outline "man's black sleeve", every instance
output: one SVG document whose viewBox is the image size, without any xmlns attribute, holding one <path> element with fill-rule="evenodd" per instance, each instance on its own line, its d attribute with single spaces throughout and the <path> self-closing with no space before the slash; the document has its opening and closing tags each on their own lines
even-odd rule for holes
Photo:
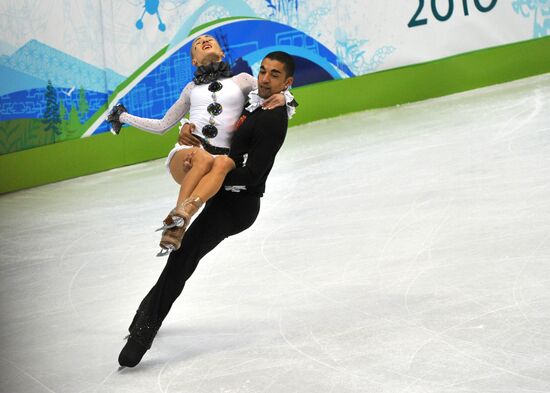
<svg viewBox="0 0 550 393">
<path fill-rule="evenodd" d="M 283 143 L 286 135 L 287 125 L 286 115 L 276 109 L 263 112 L 257 120 L 253 131 L 251 147 L 247 152 L 248 156 L 244 167 L 239 167 L 231 171 L 226 177 L 224 182 L 224 186 L 231 186 L 238 185 L 253 186 L 265 181 L 265 176 L 272 168 L 276 155 Z M 236 157 L 231 157 L 237 162 Z"/>
</svg>

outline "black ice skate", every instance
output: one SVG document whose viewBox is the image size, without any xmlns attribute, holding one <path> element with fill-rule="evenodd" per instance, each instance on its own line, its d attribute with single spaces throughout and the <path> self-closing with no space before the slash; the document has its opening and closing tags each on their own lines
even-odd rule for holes
<svg viewBox="0 0 550 393">
<path fill-rule="evenodd" d="M 151 347 L 154 339 L 160 327 L 160 323 L 154 323 L 152 319 L 147 311 L 148 307 L 148 301 L 146 297 L 138 309 L 129 328 L 129 335 L 126 337 L 127 341 L 119 355 L 118 362 L 121 367 L 134 367 L 140 362 L 144 355 Z"/>
<path fill-rule="evenodd" d="M 130 336 L 128 336 L 126 344 L 119 355 L 118 362 L 121 367 L 135 367 L 141 360 L 148 349 L 148 348 Z"/>
</svg>

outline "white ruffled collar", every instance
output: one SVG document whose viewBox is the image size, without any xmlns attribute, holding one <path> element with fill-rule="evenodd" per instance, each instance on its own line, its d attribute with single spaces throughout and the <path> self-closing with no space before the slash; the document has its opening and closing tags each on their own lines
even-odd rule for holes
<svg viewBox="0 0 550 393">
<path fill-rule="evenodd" d="M 259 96 L 258 93 L 258 89 L 254 89 L 256 90 L 251 91 L 248 96 L 248 104 L 249 104 L 246 108 L 247 111 L 252 112 L 259 108 L 265 100 Z"/>
<path fill-rule="evenodd" d="M 259 108 L 266 99 L 261 98 L 258 93 L 258 88 L 249 93 L 248 97 L 248 101 L 249 105 L 245 108 L 248 112 L 252 112 Z M 294 97 L 288 89 L 283 91 L 285 98 L 288 118 L 291 119 L 295 112 L 296 111 L 295 106 L 289 105 L 294 99 Z"/>
</svg>

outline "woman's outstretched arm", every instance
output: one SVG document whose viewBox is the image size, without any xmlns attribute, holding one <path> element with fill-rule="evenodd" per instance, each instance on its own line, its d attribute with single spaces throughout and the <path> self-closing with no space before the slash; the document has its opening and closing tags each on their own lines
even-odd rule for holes
<svg viewBox="0 0 550 393">
<path fill-rule="evenodd" d="M 162 119 L 151 119 L 135 116 L 128 113 L 122 113 L 120 116 L 120 122 L 128 124 L 145 131 L 157 134 L 163 134 L 173 127 L 175 125 L 189 112 L 190 106 L 190 93 L 195 83 L 189 82 L 180 95 L 179 99 L 171 106 Z"/>
</svg>

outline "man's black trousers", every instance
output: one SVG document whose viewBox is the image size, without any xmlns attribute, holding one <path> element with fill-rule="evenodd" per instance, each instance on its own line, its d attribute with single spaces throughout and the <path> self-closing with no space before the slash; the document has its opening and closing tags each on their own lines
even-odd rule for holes
<svg viewBox="0 0 550 393">
<path fill-rule="evenodd" d="M 256 196 L 222 190 L 206 203 L 205 207 L 188 228 L 179 250 L 170 253 L 167 263 L 157 282 L 143 300 L 129 329 L 132 336 L 137 331 L 153 329 L 151 341 L 170 309 L 173 303 L 181 293 L 187 280 L 195 270 L 201 258 L 213 249 L 224 239 L 243 231 L 251 226 L 255 221 L 260 209 L 260 198 Z M 144 344 L 150 346 L 150 342 Z"/>
</svg>

